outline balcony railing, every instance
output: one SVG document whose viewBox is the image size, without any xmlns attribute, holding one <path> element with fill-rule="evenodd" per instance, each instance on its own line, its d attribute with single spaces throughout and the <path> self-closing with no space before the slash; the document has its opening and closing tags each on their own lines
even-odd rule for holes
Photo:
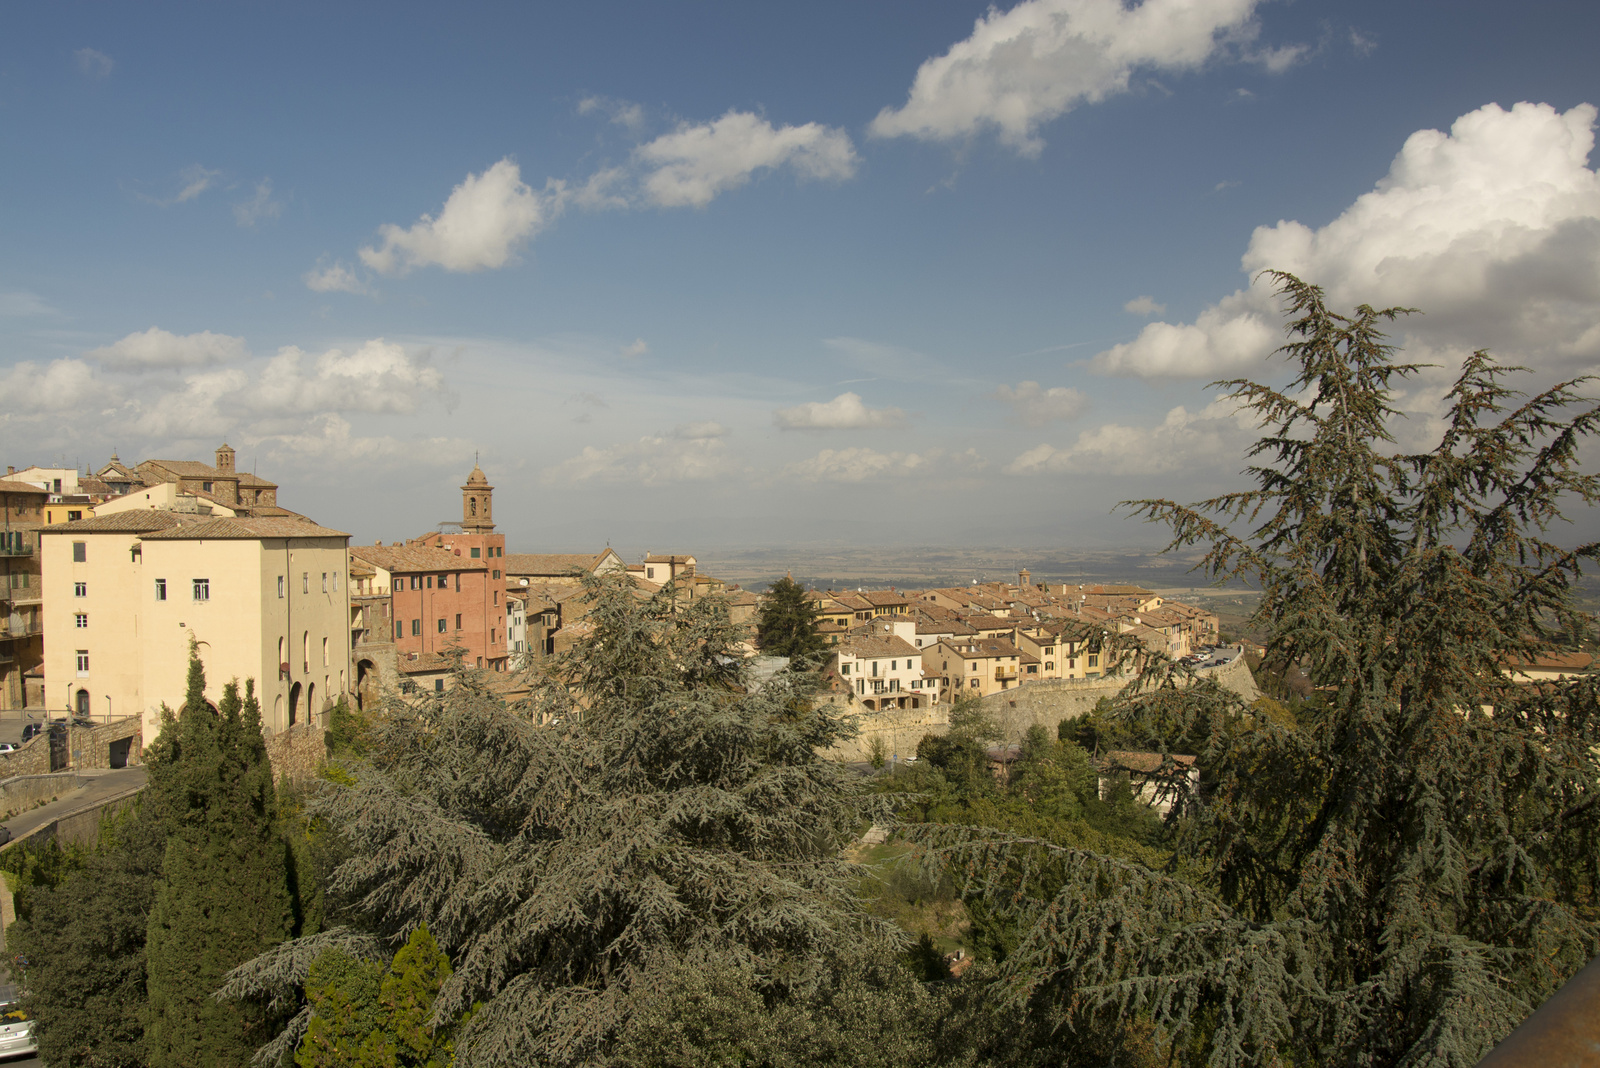
<svg viewBox="0 0 1600 1068">
<path fill-rule="evenodd" d="M 0 619 L 0 640 L 11 640 L 41 635 L 45 631 L 41 622 L 14 624 Z"/>
<path fill-rule="evenodd" d="M 1014 679 L 1018 677 L 1018 668 L 1014 667 L 996 667 L 994 673 L 994 677 L 995 681 Z"/>
<path fill-rule="evenodd" d="M 0 543 L 0 557 L 28 557 L 34 555 L 34 547 L 27 545 L 18 545 L 14 543 Z"/>
</svg>

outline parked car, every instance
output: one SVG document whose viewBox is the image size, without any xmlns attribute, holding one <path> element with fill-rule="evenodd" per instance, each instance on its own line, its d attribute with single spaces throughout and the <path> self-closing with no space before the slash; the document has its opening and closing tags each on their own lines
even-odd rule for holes
<svg viewBox="0 0 1600 1068">
<path fill-rule="evenodd" d="M 24 725 L 21 737 L 23 743 L 28 741 L 45 730 L 45 724 L 37 722 L 31 722 Z"/>
<path fill-rule="evenodd" d="M 0 752 L 5 752 L 14 751 L 19 748 L 18 744 L 7 742 L 0 742 Z"/>
<path fill-rule="evenodd" d="M 0 1004 L 0 1057 L 7 1057 L 38 1052 L 37 1042 L 32 1034 L 32 1022 L 16 1003 Z"/>
</svg>

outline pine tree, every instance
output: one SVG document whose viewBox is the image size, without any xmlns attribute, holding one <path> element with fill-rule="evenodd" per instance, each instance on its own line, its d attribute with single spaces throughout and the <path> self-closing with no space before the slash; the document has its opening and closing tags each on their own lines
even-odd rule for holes
<svg viewBox="0 0 1600 1068">
<path fill-rule="evenodd" d="M 153 1068 L 205 1068 L 242 1065 L 269 1035 L 267 1012 L 257 1004 L 213 999 L 228 970 L 284 940 L 290 934 L 291 904 L 287 875 L 290 857 L 275 824 L 276 802 L 252 679 L 241 704 L 237 683 L 228 683 L 217 711 L 204 700 L 204 669 L 195 650 L 191 649 L 187 698 L 176 719 L 167 722 L 149 764 L 151 794 L 170 833 L 148 926 L 148 1054 Z"/>
<path fill-rule="evenodd" d="M 814 656 L 825 648 L 826 643 L 818 631 L 818 609 L 809 599 L 804 588 L 787 575 L 771 586 L 762 604 L 758 619 L 759 645 L 765 654 L 800 659 Z"/>
<path fill-rule="evenodd" d="M 59 888 L 38 887 L 29 919 L 6 929 L 7 952 L 12 958 L 27 961 L 23 1007 L 31 1017 L 41 1059 L 63 1068 L 85 1065 L 100 1068 L 129 1068 L 145 1064 L 143 1014 L 146 997 L 146 925 L 165 850 L 165 831 L 141 798 L 132 810 L 102 824 L 98 847 Z"/>
<path fill-rule="evenodd" d="M 786 671 L 754 688 L 736 651 L 741 633 L 718 598 L 677 606 L 668 594 L 646 597 L 628 580 L 589 578 L 591 634 L 553 665 L 552 680 L 528 710 L 513 711 L 467 672 L 443 698 L 391 709 L 352 785 L 331 785 L 320 811 L 352 849 L 332 883 L 368 934 L 344 929 L 287 945 L 235 973 L 228 990 L 291 998 L 317 955 L 338 944 L 352 957 L 397 943 L 423 922 L 455 965 L 433 1008 L 433 1023 L 450 1021 L 481 1002 L 457 1037 L 457 1057 L 464 1065 L 580 1064 L 606 1056 L 635 1014 L 686 969 L 726 966 L 752 975 L 762 1004 L 804 999 L 831 983 L 841 961 L 896 957 L 901 939 L 864 913 L 853 894 L 855 876 L 838 851 L 872 813 L 838 766 L 817 756 L 842 734 L 841 724 L 807 700 L 813 676 Z M 311 1013 L 305 1011 L 265 1058 L 297 1044 Z"/>
<path fill-rule="evenodd" d="M 1002 972 L 1007 988 L 1043 1019 L 1064 1025 L 1107 1010 L 1152 1018 L 1168 1050 L 1189 1064 L 1471 1065 L 1600 948 L 1595 900 L 1600 884 L 1600 720 L 1595 679 L 1519 687 L 1504 669 L 1555 645 L 1576 617 L 1570 595 L 1582 562 L 1600 556 L 1600 545 L 1564 548 L 1546 539 L 1565 499 L 1594 503 L 1600 482 L 1579 470 L 1578 449 L 1600 420 L 1573 380 L 1524 398 L 1504 384 L 1508 371 L 1480 352 L 1468 359 L 1447 396 L 1442 440 L 1430 452 L 1404 453 L 1391 436 L 1394 390 L 1419 369 L 1396 361 L 1380 327 L 1404 310 L 1332 312 L 1318 287 L 1278 274 L 1289 310 L 1291 382 L 1279 389 L 1242 380 L 1222 383 L 1267 429 L 1252 451 L 1255 488 L 1190 506 L 1163 500 L 1136 503 L 1145 517 L 1172 525 L 1175 547 L 1206 545 L 1211 576 L 1242 578 L 1264 591 L 1254 625 L 1270 633 L 1268 664 L 1301 666 L 1321 695 L 1290 720 L 1255 714 L 1214 684 L 1180 685 L 1181 668 L 1165 664 L 1125 691 L 1112 718 L 1158 745 L 1205 721 L 1210 791 L 1174 831 L 1175 860 L 1165 872 L 1043 842 L 925 828 L 913 833 L 959 858 L 994 905 L 1009 909 L 1027 931 Z"/>
</svg>

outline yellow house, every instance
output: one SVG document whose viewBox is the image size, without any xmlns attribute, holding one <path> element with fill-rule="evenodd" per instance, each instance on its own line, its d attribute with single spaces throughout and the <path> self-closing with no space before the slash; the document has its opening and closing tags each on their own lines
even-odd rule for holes
<svg viewBox="0 0 1600 1068">
<path fill-rule="evenodd" d="M 178 706 L 184 698 L 190 639 L 196 640 L 206 668 L 208 700 L 219 701 L 224 683 L 254 678 L 267 733 L 310 722 L 350 687 L 348 535 L 301 519 L 210 517 L 137 509 L 42 529 L 46 707 L 100 717 L 142 714 L 146 739 L 158 732 L 160 705 Z"/>
</svg>

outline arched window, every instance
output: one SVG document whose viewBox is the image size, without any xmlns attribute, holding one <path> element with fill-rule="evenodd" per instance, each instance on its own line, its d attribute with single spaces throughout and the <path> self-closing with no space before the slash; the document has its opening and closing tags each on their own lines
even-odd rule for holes
<svg viewBox="0 0 1600 1068">
<path fill-rule="evenodd" d="M 302 651 L 303 666 L 306 671 L 309 671 L 309 631 L 303 632 Z"/>
<path fill-rule="evenodd" d="M 475 497 L 473 498 L 469 498 L 469 515 L 473 516 L 477 516 L 477 501 Z"/>
</svg>

